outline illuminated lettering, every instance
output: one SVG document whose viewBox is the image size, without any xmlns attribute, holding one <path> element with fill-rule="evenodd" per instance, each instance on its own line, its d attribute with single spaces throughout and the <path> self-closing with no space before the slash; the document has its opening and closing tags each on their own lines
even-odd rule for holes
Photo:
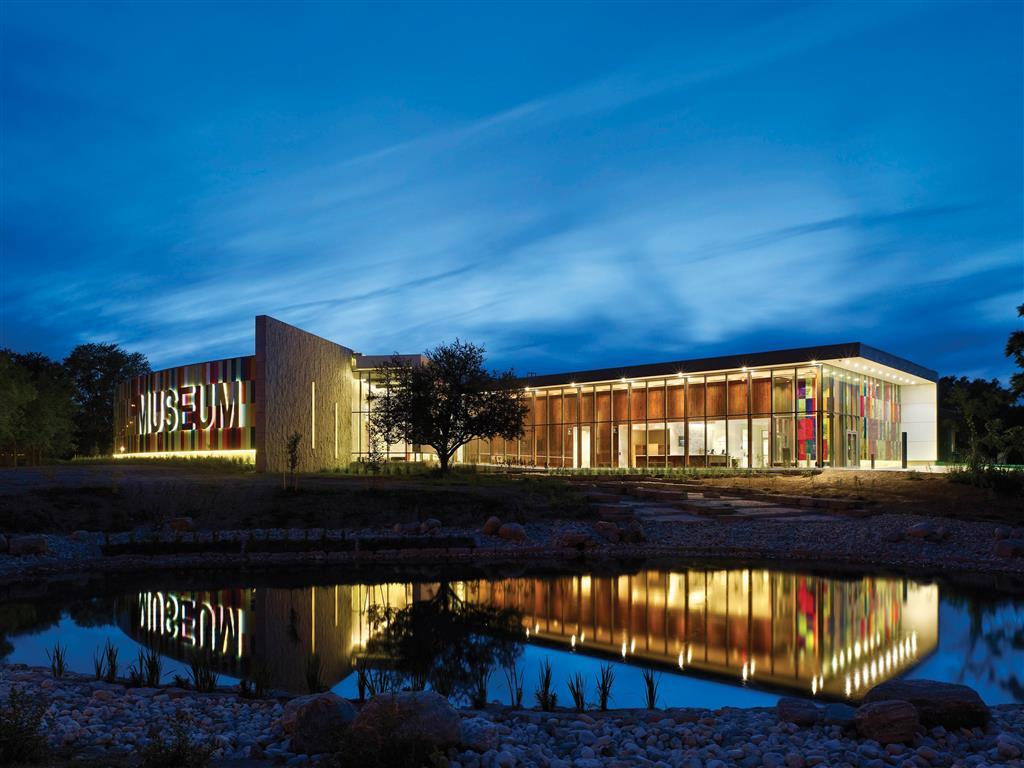
<svg viewBox="0 0 1024 768">
<path fill-rule="evenodd" d="M 137 431 L 140 436 L 165 432 L 237 428 L 241 425 L 243 411 L 241 395 L 244 382 L 238 381 L 229 382 L 225 381 L 207 385 L 190 385 L 139 394 L 137 404 L 138 417 Z"/>
<path fill-rule="evenodd" d="M 145 592 L 138 595 L 138 625 L 143 631 L 172 639 L 192 647 L 200 647 L 224 656 L 234 652 L 241 659 L 243 648 L 243 636 L 246 624 L 244 610 L 205 601 L 201 602 L 171 593 Z"/>
</svg>

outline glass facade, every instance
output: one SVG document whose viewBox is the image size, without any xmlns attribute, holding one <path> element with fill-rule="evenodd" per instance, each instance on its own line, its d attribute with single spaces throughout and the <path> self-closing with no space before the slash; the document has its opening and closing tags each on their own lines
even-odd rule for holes
<svg viewBox="0 0 1024 768">
<path fill-rule="evenodd" d="M 894 381 L 838 365 L 814 363 L 766 368 L 527 388 L 529 410 L 521 440 L 476 440 L 464 447 L 457 459 L 462 462 L 546 468 L 751 468 L 832 466 L 843 467 L 898 465 L 901 460 L 900 385 Z M 360 371 L 353 407 L 353 455 L 364 458 L 367 451 L 367 396 L 374 384 L 372 371 Z M 400 460 L 428 460 L 433 450 L 426 446 L 390 445 L 389 457 Z"/>
</svg>

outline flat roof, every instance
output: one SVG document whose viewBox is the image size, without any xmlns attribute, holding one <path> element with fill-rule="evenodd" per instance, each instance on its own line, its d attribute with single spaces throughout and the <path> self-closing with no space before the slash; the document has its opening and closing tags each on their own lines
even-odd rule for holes
<svg viewBox="0 0 1024 768">
<path fill-rule="evenodd" d="M 523 377 L 518 380 L 526 386 L 541 387 L 563 384 L 608 381 L 624 378 L 628 379 L 679 375 L 746 368 L 756 368 L 806 364 L 812 361 L 822 362 L 835 361 L 851 358 L 862 358 L 935 383 L 938 379 L 937 372 L 860 342 L 844 343 L 684 360 Z"/>
</svg>

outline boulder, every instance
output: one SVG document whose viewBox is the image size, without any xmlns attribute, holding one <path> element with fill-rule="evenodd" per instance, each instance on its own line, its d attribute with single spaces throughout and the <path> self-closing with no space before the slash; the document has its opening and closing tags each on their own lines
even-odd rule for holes
<svg viewBox="0 0 1024 768">
<path fill-rule="evenodd" d="M 855 715 L 855 723 L 858 733 L 864 738 L 873 740 L 883 744 L 911 742 L 916 735 L 920 723 L 917 709 L 909 702 L 898 700 L 878 700 L 873 702 L 864 704 L 857 709 Z"/>
<path fill-rule="evenodd" d="M 482 532 L 484 535 L 493 536 L 497 535 L 502 525 L 501 521 L 497 516 L 492 516 L 487 519 L 482 528 Z"/>
<path fill-rule="evenodd" d="M 428 518 L 428 519 L 419 524 L 419 533 L 423 534 L 430 533 L 438 530 L 442 527 L 440 521 L 435 518 Z"/>
<path fill-rule="evenodd" d="M 822 722 L 826 725 L 837 725 L 845 728 L 854 726 L 855 711 L 854 707 L 841 703 L 832 703 L 825 706 L 823 711 Z"/>
<path fill-rule="evenodd" d="M 498 536 L 503 539 L 514 541 L 524 541 L 527 537 L 526 530 L 521 524 L 515 523 L 503 523 L 498 530 Z"/>
<path fill-rule="evenodd" d="M 565 532 L 558 536 L 556 542 L 556 546 L 563 548 L 577 548 L 581 549 L 595 546 L 596 543 L 589 534 L 581 532 Z"/>
<path fill-rule="evenodd" d="M 462 743 L 462 719 L 446 698 L 432 691 L 419 691 L 382 694 L 374 697 L 364 705 L 352 725 L 353 737 L 371 748 L 388 740 L 403 742 L 425 751 L 445 749 Z"/>
<path fill-rule="evenodd" d="M 46 554 L 48 550 L 48 545 L 46 537 L 37 535 L 35 536 L 14 536 L 9 539 L 8 544 L 8 551 L 12 556 L 39 555 Z"/>
<path fill-rule="evenodd" d="M 1011 538 L 1013 533 L 1012 529 L 1006 526 L 1000 526 L 995 529 L 995 538 L 999 540 Z"/>
<path fill-rule="evenodd" d="M 463 720 L 461 745 L 464 749 L 468 749 L 480 753 L 484 753 L 496 749 L 500 746 L 500 733 L 498 727 L 486 718 L 480 717 L 474 717 Z"/>
<path fill-rule="evenodd" d="M 83 530 L 75 530 L 70 536 L 71 540 L 76 542 L 88 540 L 91 536 L 90 532 Z"/>
<path fill-rule="evenodd" d="M 948 537 L 948 531 L 945 527 L 929 522 L 920 522 L 912 526 L 907 530 L 906 534 L 908 538 L 924 539 L 930 541 L 941 541 Z"/>
<path fill-rule="evenodd" d="M 285 733 L 290 734 L 292 751 L 301 754 L 319 754 L 336 751 L 343 731 L 353 723 L 357 716 L 356 708 L 348 701 L 332 693 L 323 693 L 295 698 L 287 703 L 280 719 L 280 724 Z"/>
<path fill-rule="evenodd" d="M 990 718 L 990 711 L 975 690 L 963 685 L 925 680 L 903 680 L 897 679 L 882 683 L 870 690 L 864 699 L 865 703 L 896 700 L 908 702 L 916 708 L 921 722 L 928 727 L 940 725 L 949 728 L 984 726 Z"/>
<path fill-rule="evenodd" d="M 392 530 L 398 534 L 416 534 L 420 532 L 420 524 L 416 522 L 412 522 L 408 523 L 395 523 Z"/>
<path fill-rule="evenodd" d="M 634 519 L 630 521 L 623 527 L 620 534 L 623 540 L 629 543 L 642 543 L 646 542 L 646 535 L 642 525 L 639 521 Z"/>
<path fill-rule="evenodd" d="M 8 540 L 6 536 L 0 533 L 0 553 L 7 552 L 8 548 Z"/>
<path fill-rule="evenodd" d="M 777 703 L 776 712 L 780 721 L 793 723 L 800 726 L 811 726 L 817 723 L 821 714 L 817 705 L 808 700 L 791 697 L 781 697 Z"/>
<path fill-rule="evenodd" d="M 1000 557 L 1005 557 L 1010 558 L 1024 556 L 1024 539 L 1005 538 L 996 541 L 995 554 Z"/>
<path fill-rule="evenodd" d="M 195 531 L 195 526 L 193 518 L 185 516 L 170 519 L 168 523 L 170 530 L 177 532 L 191 532 Z"/>
<path fill-rule="evenodd" d="M 602 520 L 594 523 L 594 529 L 597 534 L 611 543 L 619 543 L 621 536 L 618 526 L 614 522 Z"/>
</svg>

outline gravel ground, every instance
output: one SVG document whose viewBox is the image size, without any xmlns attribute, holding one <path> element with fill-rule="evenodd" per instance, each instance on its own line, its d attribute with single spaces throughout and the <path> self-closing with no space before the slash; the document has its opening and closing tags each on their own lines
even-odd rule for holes
<svg viewBox="0 0 1024 768">
<path fill-rule="evenodd" d="M 660 768 L 803 768 L 815 765 L 862 768 L 982 768 L 989 765 L 1024 766 L 1024 706 L 1006 705 L 994 708 L 992 722 L 985 728 L 951 730 L 919 728 L 911 743 L 886 745 L 856 737 L 837 724 L 803 727 L 780 721 L 773 709 L 718 709 L 623 710 L 598 713 L 516 711 L 498 707 L 477 711 L 463 711 L 462 745 L 448 751 L 449 768 L 631 768 L 639 765 Z M 184 714 L 194 739 L 213 744 L 215 760 L 259 759 L 275 764 L 301 765 L 318 759 L 294 754 L 278 721 L 283 711 L 282 699 L 250 700 L 231 693 L 198 694 L 176 688 L 127 688 L 74 674 L 55 681 L 45 669 L 15 665 L 0 667 L 0 699 L 5 699 L 14 685 L 46 697 L 45 731 L 50 746 L 56 751 L 97 758 L 131 754 Z"/>
<path fill-rule="evenodd" d="M 629 558 L 686 558 L 773 561 L 842 568 L 896 569 L 908 573 L 1024 577 L 1024 557 L 1002 557 L 996 554 L 998 524 L 938 519 L 902 514 L 883 514 L 865 518 L 849 518 L 838 515 L 826 520 L 697 520 L 690 522 L 643 521 L 644 543 L 610 543 L 597 532 L 592 522 L 527 523 L 525 541 L 511 541 L 481 534 L 479 530 L 443 527 L 420 540 L 422 546 L 398 549 L 409 537 L 388 530 L 328 531 L 312 530 L 226 531 L 217 533 L 220 540 L 310 538 L 310 551 L 279 553 L 120 556 L 104 558 L 100 549 L 105 537 L 101 534 L 81 532 L 69 535 L 46 535 L 48 550 L 46 555 L 0 556 L 0 580 L 8 582 L 78 572 L 113 573 L 181 567 L 268 569 L 316 564 L 429 562 L 472 564 L 560 561 L 601 562 Z M 315 542 L 322 538 L 394 537 L 397 548 L 355 552 L 317 552 Z M 943 525 L 948 533 L 941 542 L 907 536 L 908 529 L 921 521 Z M 476 547 L 452 547 L 446 537 L 474 536 Z M 568 534 L 583 534 L 590 539 L 584 546 L 565 542 Z M 196 536 L 209 541 L 211 533 L 180 534 L 185 542 Z M 110 536 L 110 542 L 129 541 L 131 534 Z M 173 542 L 178 535 L 164 532 L 162 541 Z"/>
</svg>

